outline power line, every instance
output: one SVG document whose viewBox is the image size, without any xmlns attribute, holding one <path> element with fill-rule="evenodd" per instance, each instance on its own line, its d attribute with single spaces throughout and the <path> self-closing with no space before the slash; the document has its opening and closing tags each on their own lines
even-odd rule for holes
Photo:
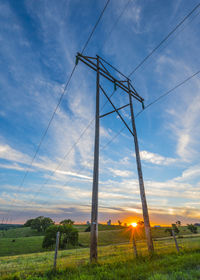
<svg viewBox="0 0 200 280">
<path fill-rule="evenodd" d="M 77 141 L 73 144 L 69 151 L 64 157 L 62 161 L 55 169 L 51 174 L 54 175 L 58 169 L 59 169 L 62 164 L 62 163 L 70 153 L 73 149 L 78 143 L 81 138 L 85 133 L 92 123 L 93 123 L 94 119 L 92 119 L 84 130 L 81 134 Z M 123 15 L 125 11 L 128 7 L 131 1 L 132 0 L 128 0 L 124 7 L 122 11 L 112 26 L 112 27 L 107 35 L 107 37 L 110 36 L 118 23 L 120 19 Z M 86 48 L 88 44 L 90 39 L 91 39 L 92 35 L 94 32 L 106 8 L 109 3 L 110 0 L 108 0 L 103 10 L 90 35 L 81 52 L 81 54 L 83 53 Z M 45 185 L 49 182 L 47 181 L 46 181 L 39 190 L 40 193 L 40 191 L 43 187 Z M 110 98 L 114 95 L 115 91 L 114 90 L 110 96 Z M 103 109 L 108 102 L 108 100 L 107 100 L 102 109 Z M 104 45 L 105 43 L 108 40 L 105 40 Z M 75 66 L 74 69 L 76 66 L 75 64 Z"/>
<path fill-rule="evenodd" d="M 44 138 L 45 137 L 51 123 L 61 102 L 68 85 L 71 79 L 76 68 L 76 65 L 75 65 L 69 78 L 62 94 L 56 107 L 48 125 L 42 137 L 38 147 L 29 167 L 27 172 L 26 172 L 21 184 L 20 187 L 22 186 L 29 171 L 30 167 L 31 167 L 36 156 L 39 150 Z M 150 54 L 145 57 L 142 61 L 129 75 L 129 77 L 135 72 L 136 72 L 139 67 L 160 47 L 186 20 L 200 5 L 200 3 L 179 23 L 156 47 L 150 52 Z M 92 37 L 92 36 L 106 9 L 110 1 L 111 0 L 108 0 L 97 21 L 92 31 L 91 31 L 90 35 L 83 48 L 81 53 L 83 53 Z M 82 136 L 83 136 L 94 120 L 94 118 L 88 125 L 78 139 L 72 146 L 69 152 L 64 158 L 63 160 L 64 160 L 78 143 Z M 131 0 L 129 0 L 126 4 L 124 8 L 119 16 L 115 22 L 115 26 L 118 21 L 125 11 L 129 4 Z M 60 163 L 52 173 L 54 174 L 58 169 L 60 167 L 62 163 Z M 153 104 L 147 104 L 146 108 L 152 105 Z M 110 97 L 116 92 L 114 90 Z M 106 105 L 108 101 L 104 104 L 103 108 Z M 155 100 L 154 103 L 158 101 L 159 100 Z M 139 114 L 143 111 L 141 111 L 137 114 Z M 115 139 L 118 136 L 114 136 Z M 163 97 L 159 97 L 158 99 L 162 98 Z M 110 34 L 113 30 L 112 28 Z M 113 141 L 109 141 L 109 143 L 111 142 Z M 177 87 L 180 86 L 179 84 Z M 42 188 L 41 186 L 40 191 Z"/>
<path fill-rule="evenodd" d="M 156 99 L 147 105 L 145 108 L 146 109 L 156 103 L 160 100 L 168 95 L 173 91 L 177 89 L 177 88 L 181 86 L 187 82 L 200 73 L 200 70 L 198 71 L 184 80 L 168 91 L 161 95 Z M 140 111 L 137 115 L 138 115 L 142 112 Z"/>
<path fill-rule="evenodd" d="M 188 19 L 188 22 L 183 26 L 182 27 L 179 31 L 177 31 L 171 40 L 159 49 L 159 52 L 163 51 L 166 48 L 182 33 L 186 28 L 187 26 L 188 28 L 188 24 L 189 24 L 195 20 L 200 13 L 200 11 L 194 15 L 189 21 Z M 146 63 L 144 67 L 148 66 L 151 62 L 150 60 L 148 63 Z"/>
<path fill-rule="evenodd" d="M 44 132 L 39 143 L 28 167 L 27 170 L 26 170 L 21 182 L 19 185 L 19 191 L 23 185 L 26 178 L 28 174 L 39 151 L 45 137 L 54 118 L 57 111 L 63 99 L 65 93 L 70 82 L 75 71 L 77 65 L 75 64 L 68 79 L 64 88 L 62 92 L 58 102 L 50 119 Z M 82 49 L 81 54 L 83 54 L 87 47 L 98 25 L 108 5 L 110 1 L 111 0 L 107 0 L 107 1 L 101 13 L 92 30 Z M 11 205 L 17 200 L 15 199 Z M 8 213 L 10 212 L 9 210 Z"/>
<path fill-rule="evenodd" d="M 165 37 L 166 38 L 162 40 L 157 47 L 152 50 L 152 52 L 147 56 L 149 57 L 161 46 L 164 42 L 165 41 L 177 30 L 177 28 L 181 26 L 184 22 L 200 5 L 200 2 L 182 21 Z M 131 0 L 128 0 L 128 1 L 124 7 L 124 8 L 119 16 L 116 20 L 114 24 L 113 23 L 113 27 L 111 30 L 109 34 L 111 33 L 118 22 L 119 20 L 122 16 L 125 11 L 130 3 Z M 80 139 L 84 134 L 94 120 L 94 118 L 88 125 L 84 131 L 81 135 L 78 140 L 72 147 L 72 149 L 74 148 L 79 141 Z M 108 2 L 107 2 L 99 18 L 99 21 L 108 4 Z M 114 69 L 116 70 L 115 68 L 102 58 L 101 59 Z M 92 35 L 95 29 L 97 24 L 96 24 L 91 33 L 91 35 Z M 82 51 L 82 53 L 85 49 L 87 45 L 87 41 Z M 110 98 L 114 95 L 115 91 L 114 90 L 110 96 Z M 137 70 L 135 69 L 128 75 L 131 76 L 133 71 L 135 72 Z M 107 104 L 108 100 L 107 100 L 102 109 L 103 109 L 106 104 Z M 143 60 L 147 60 L 148 59 L 147 57 Z M 196 17 L 199 13 L 195 16 Z M 181 32 L 183 30 L 182 28 Z M 138 66 L 137 68 L 139 68 Z"/>
<path fill-rule="evenodd" d="M 138 112 L 135 117 L 136 118 L 145 110 L 156 103 L 160 100 L 168 95 L 181 86 L 196 76 L 200 73 L 200 70 L 199 70 L 192 75 L 187 78 L 166 92 L 161 95 L 153 101 L 148 104 L 145 108 L 145 109 Z M 120 131 L 115 134 L 105 145 L 100 148 L 101 152 L 102 151 L 105 149 L 124 131 L 126 127 L 123 127 Z M 78 173 L 82 172 L 86 167 L 87 166 L 84 166 L 79 169 Z M 63 186 L 64 186 L 71 182 L 72 180 L 73 179 L 69 179 Z M 60 193 L 61 190 L 59 190 L 56 194 Z M 41 207 L 37 208 L 40 209 Z M 21 213 L 24 211 L 20 212 Z M 54 195 L 55 197 L 55 194 Z"/>
<path fill-rule="evenodd" d="M 186 15 L 176 26 L 173 30 L 169 33 L 168 34 L 152 51 L 136 66 L 128 76 L 129 77 L 137 71 L 143 64 L 148 58 L 152 56 L 154 52 L 156 52 L 159 48 L 169 37 L 173 35 L 173 34 L 188 18 L 197 10 L 200 5 L 200 3 L 194 7 L 191 12 Z M 198 12 L 190 22 L 192 22 L 199 14 Z M 127 6 L 125 6 L 123 12 L 122 10 L 122 15 L 123 13 L 127 7 L 129 3 L 128 1 Z M 177 35 L 181 33 L 184 29 L 183 27 L 178 33 Z M 113 94 L 117 91 L 113 91 L 112 95 L 115 95 Z M 118 88 L 117 89 L 118 91 Z"/>
<path fill-rule="evenodd" d="M 88 39 L 85 44 L 81 52 L 81 54 L 83 54 L 88 44 L 92 37 L 94 32 L 98 25 L 107 7 L 110 1 L 111 0 L 107 0 L 107 1 L 98 19 L 94 27 L 93 28 L 93 29 L 89 37 L 88 38 Z"/>
<path fill-rule="evenodd" d="M 118 23 L 120 19 L 121 18 L 128 7 L 130 3 L 132 0 L 128 0 L 120 14 L 115 21 L 112 26 L 110 30 L 107 34 L 107 40 L 106 38 L 103 44 L 105 44 L 110 37 L 110 36 Z"/>
<path fill-rule="evenodd" d="M 184 22 L 193 14 L 195 10 L 199 8 L 200 4 L 200 3 L 196 5 L 183 19 L 183 20 L 176 25 L 174 29 L 171 30 L 168 34 L 154 49 L 139 63 L 132 71 L 129 75 L 129 77 L 135 73 L 138 69 L 139 68 L 141 67 L 148 58 L 152 56 L 155 51 L 170 37 Z"/>
<path fill-rule="evenodd" d="M 70 148 L 61 161 L 56 167 L 54 170 L 52 170 L 50 175 L 48 176 L 54 176 L 58 170 L 62 165 L 64 161 L 69 155 L 77 145 L 88 129 L 89 129 L 93 122 L 94 122 L 95 118 L 93 118 L 88 124 L 82 132 L 79 137 L 75 142 Z M 29 203 L 29 205 L 37 197 L 44 187 L 46 185 L 47 185 L 50 180 L 50 178 L 48 178 L 42 185 L 36 194 Z M 108 102 L 108 99 L 104 104 L 101 109 L 101 113 L 102 111 Z M 18 214 L 22 214 L 26 208 L 25 206 L 24 209 Z M 78 172 L 82 172 L 85 168 L 81 168 Z M 111 98 L 113 96 L 114 92 L 114 90 L 111 95 L 108 97 Z"/>
<path fill-rule="evenodd" d="M 168 95 L 181 86 L 196 76 L 200 73 L 200 70 L 196 72 L 195 73 L 184 80 L 175 86 L 171 89 L 161 95 L 153 101 L 149 103 L 149 104 L 145 106 L 144 110 L 139 111 L 136 115 L 135 118 L 136 118 L 145 110 L 159 101 Z M 120 131 L 103 146 L 102 149 L 103 150 L 111 143 L 124 131 L 126 127 L 123 127 Z"/>
<path fill-rule="evenodd" d="M 146 105 L 145 109 L 138 112 L 135 117 L 136 118 L 145 110 L 156 103 L 160 100 L 168 95 L 179 87 L 181 86 L 196 76 L 200 73 L 200 70 L 198 71 L 181 82 L 171 89 L 161 95 L 153 101 Z M 54 175 L 61 166 L 63 162 L 71 152 L 73 149 L 79 142 L 83 135 L 84 135 L 91 125 L 93 123 L 94 119 L 92 119 L 88 124 L 86 128 L 83 131 L 77 140 L 72 146 L 63 159 L 58 165 L 51 173 L 51 175 Z M 118 133 L 114 135 L 114 137 L 109 140 L 102 148 L 101 146 L 101 150 L 103 150 L 109 145 L 124 131 L 125 127 L 123 127 Z M 33 199 L 37 197 L 37 196 L 43 188 L 49 181 L 49 179 L 47 179 L 43 184 L 39 190 L 37 194 L 29 203 L 29 206 Z M 86 167 L 79 169 L 79 173 L 83 171 L 85 168 Z M 102 107 L 101 112 L 107 103 L 108 102 L 106 102 Z M 20 212 L 20 214 L 24 212 L 24 210 Z M 71 181 L 71 180 L 66 183 L 65 184 L 65 185 Z M 110 97 L 115 93 L 113 92 Z"/>
</svg>

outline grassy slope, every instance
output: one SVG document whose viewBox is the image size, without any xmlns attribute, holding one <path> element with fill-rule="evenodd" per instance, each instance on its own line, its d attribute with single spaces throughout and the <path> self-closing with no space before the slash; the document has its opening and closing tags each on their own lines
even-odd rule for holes
<svg viewBox="0 0 200 280">
<path fill-rule="evenodd" d="M 33 230 L 29 227 L 21 227 L 23 228 L 18 228 L 12 229 L 6 230 L 8 231 L 2 230 L 0 232 L 0 237 L 2 238 L 6 237 L 4 238 L 14 238 L 23 237 L 40 236 L 45 234 L 43 233 L 39 233 L 35 230 Z"/>
<path fill-rule="evenodd" d="M 43 236 L 35 236 L 38 235 L 37 231 L 32 230 L 29 228 L 21 228 L 9 230 L 5 233 L 8 238 L 0 238 L 0 256 L 4 256 L 22 254 L 39 252 L 44 251 L 42 248 L 42 244 Z M 111 226 L 113 230 L 104 230 L 99 231 L 98 238 L 100 246 L 104 245 L 124 243 L 129 242 L 131 233 L 126 229 L 116 230 Z M 83 246 L 88 247 L 90 239 L 90 232 L 83 232 L 85 225 L 81 225 L 79 229 L 80 230 L 79 235 L 79 241 Z M 152 228 L 152 234 L 155 239 L 163 237 L 170 236 L 165 233 L 165 228 Z M 185 227 L 181 227 L 181 235 L 190 233 Z M 11 242 L 14 238 L 16 242 Z M 100 229 L 106 228 L 105 226 Z M 21 235 L 23 237 L 17 237 Z M 196 234 L 192 236 L 197 236 Z"/>
<path fill-rule="evenodd" d="M 41 252 L 45 250 L 42 247 L 43 236 L 34 236 L 32 237 L 26 237 L 16 238 L 14 243 L 13 241 L 13 238 L 4 238 L 0 239 L 0 256 L 16 255 L 21 254 L 26 254 L 30 253 Z"/>
<path fill-rule="evenodd" d="M 51 273 L 54 253 L 50 252 L 9 257 L 0 258 L 0 271 L 1 279 L 49 279 L 77 279 L 88 280 L 93 279 L 97 280 L 124 279 L 136 279 L 140 280 L 144 279 L 155 280 L 195 280 L 200 279 L 200 271 L 199 267 L 200 259 L 200 250 L 196 250 L 199 246 L 200 242 L 200 238 L 193 243 L 196 238 L 188 239 L 187 247 L 181 238 L 182 246 L 182 253 L 178 255 L 175 252 L 175 246 L 171 239 L 166 244 L 166 240 L 156 241 L 155 246 L 156 255 L 151 260 L 147 255 L 146 245 L 139 242 L 138 247 L 139 255 L 144 255 L 137 260 L 133 257 L 133 253 L 131 245 L 108 246 L 99 248 L 99 265 L 88 265 L 89 253 L 89 248 L 74 250 L 70 250 L 60 251 L 58 257 L 58 272 L 56 276 Z M 194 249 L 197 251 L 187 251 L 188 247 Z"/>
</svg>

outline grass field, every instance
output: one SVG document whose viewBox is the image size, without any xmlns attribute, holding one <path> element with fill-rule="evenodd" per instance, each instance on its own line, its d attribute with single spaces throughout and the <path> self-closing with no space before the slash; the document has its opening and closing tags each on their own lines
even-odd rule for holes
<svg viewBox="0 0 200 280">
<path fill-rule="evenodd" d="M 1 230 L 0 233 L 0 238 L 12 238 L 25 237 L 40 236 L 45 234 L 43 233 L 37 232 L 37 231 L 32 229 L 29 227 L 23 227 L 19 228 L 11 229 L 4 231 L 6 230 Z"/>
<path fill-rule="evenodd" d="M 150 259 L 147 254 L 146 243 L 141 241 L 136 242 L 140 258 L 137 261 L 134 256 L 131 244 L 114 245 L 102 246 L 98 248 L 99 260 L 98 265 L 89 265 L 89 248 L 76 249 L 60 251 L 58 255 L 58 271 L 56 276 L 52 271 L 54 252 L 48 252 L 18 256 L 0 257 L 0 271 L 1 279 L 62 279 L 100 279 L 104 280 L 109 279 L 135 279 L 164 280 L 172 279 L 173 280 L 193 280 L 200 279 L 200 237 L 193 238 L 182 238 L 178 240 L 181 250 L 180 254 L 176 253 L 173 239 L 154 241 L 155 250 L 156 254 Z"/>
<path fill-rule="evenodd" d="M 44 250 L 42 247 L 43 236 L 39 236 L 42 234 L 36 231 L 29 228 L 20 228 L 16 229 L 12 229 L 5 231 L 4 235 L 1 235 L 0 240 L 0 256 L 4 256 L 33 253 L 39 252 L 43 252 Z M 100 230 L 98 234 L 98 241 L 100 246 L 107 245 L 125 243 L 129 242 L 131 235 L 131 231 L 126 228 L 124 229 L 119 229 L 118 230 L 119 226 L 111 226 L 101 225 Z M 89 246 L 90 238 L 90 232 L 84 232 L 86 225 L 79 225 L 75 227 L 79 230 L 79 242 L 82 246 L 87 247 Z M 153 228 L 152 233 L 154 240 L 156 240 L 161 238 L 165 238 L 169 239 L 169 234 L 165 232 L 165 228 Z M 197 237 L 199 234 L 193 234 L 193 236 L 189 230 L 185 227 L 181 227 L 180 236 L 187 236 L 185 235 Z"/>
<path fill-rule="evenodd" d="M 131 242 L 130 241 L 131 233 L 130 229 L 117 226 L 111 226 L 101 225 L 98 235 L 98 257 L 98 264 L 94 265 L 89 265 L 89 243 L 90 233 L 85 231 L 86 225 L 75 225 L 79 232 L 79 242 L 85 247 L 68 250 L 58 251 L 57 274 L 52 272 L 54 253 L 53 251 L 44 252 L 42 246 L 43 236 L 39 236 L 37 232 L 28 228 L 11 229 L 6 231 L 1 235 L 0 242 L 0 279 L 25 279 L 34 280 L 38 279 L 42 280 L 49 279 L 80 279 L 84 280 L 89 279 L 101 280 L 114 279 L 131 279 L 166 280 L 170 279 L 175 280 L 192 280 L 200 279 L 200 234 L 193 234 L 185 227 L 181 227 L 179 237 L 177 238 L 180 248 L 181 253 L 177 255 L 173 238 L 168 235 L 165 231 L 166 228 L 153 228 L 152 233 L 154 241 L 155 255 L 150 259 L 147 253 L 146 242 L 137 235 L 137 246 L 139 259 L 135 259 Z"/>
</svg>

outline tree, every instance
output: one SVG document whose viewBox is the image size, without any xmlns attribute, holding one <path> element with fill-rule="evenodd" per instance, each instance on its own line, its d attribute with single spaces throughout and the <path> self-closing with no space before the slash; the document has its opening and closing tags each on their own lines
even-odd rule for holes
<svg viewBox="0 0 200 280">
<path fill-rule="evenodd" d="M 181 225 L 181 221 L 177 220 L 179 221 L 176 221 L 176 224 L 179 228 Z"/>
<path fill-rule="evenodd" d="M 54 223 L 51 218 L 46 217 L 42 216 L 40 216 L 34 219 L 32 219 L 32 221 L 30 225 L 32 229 L 36 229 L 39 232 L 45 232 L 46 230 L 49 226 L 54 224 Z"/>
<path fill-rule="evenodd" d="M 172 231 L 173 228 L 175 234 L 178 234 L 179 232 L 179 230 L 177 226 L 175 225 L 177 224 L 172 224 L 172 228 L 168 228 L 164 231 L 167 232 L 172 236 L 173 236 Z"/>
<path fill-rule="evenodd" d="M 41 223 L 42 230 L 44 233 L 49 226 L 54 224 L 53 220 L 51 218 L 47 217 L 43 217 L 43 220 L 42 218 Z"/>
<path fill-rule="evenodd" d="M 177 226 L 176 224 L 172 224 L 172 229 L 173 229 L 175 234 L 178 234 L 180 231 Z"/>
<path fill-rule="evenodd" d="M 122 223 L 119 219 L 118 222 L 118 223 L 120 227 Z"/>
<path fill-rule="evenodd" d="M 34 219 L 30 219 L 28 220 L 24 223 L 24 227 L 31 227 L 31 224 Z"/>
<path fill-rule="evenodd" d="M 63 249 L 68 248 L 71 246 L 74 246 L 78 244 L 78 231 L 73 226 L 68 224 L 68 225 L 50 225 L 46 231 L 43 241 L 42 247 L 45 248 L 51 248 L 55 245 L 56 241 L 56 235 L 58 231 L 60 232 L 59 243 L 59 248 Z"/>
<path fill-rule="evenodd" d="M 197 232 L 197 227 L 195 225 L 191 224 L 187 224 L 187 227 L 191 232 L 196 234 Z"/>
<path fill-rule="evenodd" d="M 69 224 L 67 225 L 73 225 L 74 223 L 75 222 L 70 219 L 66 219 L 62 221 L 61 220 L 60 224 L 65 225 Z"/>
<path fill-rule="evenodd" d="M 137 223 L 138 226 L 143 227 L 144 227 L 144 221 L 141 220 L 140 219 Z"/>
<path fill-rule="evenodd" d="M 38 232 L 42 232 L 41 222 L 42 218 L 42 216 L 41 216 L 39 217 L 38 217 L 34 219 L 33 220 L 31 224 L 31 229 L 34 229 L 38 231 Z"/>
</svg>

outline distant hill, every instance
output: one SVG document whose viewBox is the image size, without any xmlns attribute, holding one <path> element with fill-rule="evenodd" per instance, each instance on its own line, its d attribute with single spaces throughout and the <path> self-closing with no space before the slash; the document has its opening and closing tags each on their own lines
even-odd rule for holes
<svg viewBox="0 0 200 280">
<path fill-rule="evenodd" d="M 20 224 L 19 224 L 0 224 L 0 230 L 5 230 L 19 228 L 24 226 Z"/>
</svg>

